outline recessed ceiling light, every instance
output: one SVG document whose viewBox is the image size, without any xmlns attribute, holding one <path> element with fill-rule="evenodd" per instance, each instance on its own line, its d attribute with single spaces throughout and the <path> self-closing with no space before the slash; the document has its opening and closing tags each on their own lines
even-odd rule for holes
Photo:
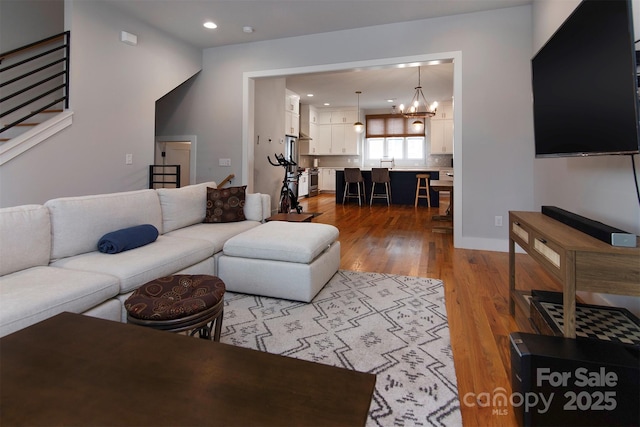
<svg viewBox="0 0 640 427">
<path fill-rule="evenodd" d="M 394 99 L 387 99 L 387 102 L 390 103 L 394 102 L 396 100 Z"/>
<path fill-rule="evenodd" d="M 322 105 L 327 106 L 331 105 L 329 104 L 331 103 L 325 103 Z"/>
<path fill-rule="evenodd" d="M 307 97 L 312 97 L 315 95 L 313 93 L 309 93 L 308 95 L 307 93 Z"/>
<path fill-rule="evenodd" d="M 244 26 L 243 28 L 243 32 L 246 33 L 252 33 L 254 32 L 254 28 L 250 26 Z"/>
<path fill-rule="evenodd" d="M 204 27 L 209 29 L 213 29 L 217 28 L 217 26 L 214 22 L 210 21 L 208 21 L 203 24 Z"/>
</svg>

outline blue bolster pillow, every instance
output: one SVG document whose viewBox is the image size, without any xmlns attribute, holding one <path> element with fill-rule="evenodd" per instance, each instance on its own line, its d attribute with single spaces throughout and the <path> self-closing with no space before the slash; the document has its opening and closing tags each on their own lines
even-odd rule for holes
<svg viewBox="0 0 640 427">
<path fill-rule="evenodd" d="M 155 241 L 159 234 L 158 230 L 153 225 L 145 224 L 111 232 L 104 235 L 98 242 L 98 250 L 103 253 L 113 254 L 125 251 L 146 245 Z"/>
</svg>

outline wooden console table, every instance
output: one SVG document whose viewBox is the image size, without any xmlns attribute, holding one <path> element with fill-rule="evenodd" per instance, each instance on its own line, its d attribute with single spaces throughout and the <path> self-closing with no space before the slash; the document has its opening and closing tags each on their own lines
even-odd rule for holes
<svg viewBox="0 0 640 427">
<path fill-rule="evenodd" d="M 576 338 L 575 297 L 576 291 L 586 291 L 634 296 L 640 296 L 640 248 L 615 247 L 572 228 L 539 212 L 523 212 L 509 211 L 509 260 L 510 314 L 514 315 L 516 300 L 521 297 L 515 286 L 515 242 L 551 274 L 559 280 L 563 289 L 564 337 Z"/>
</svg>

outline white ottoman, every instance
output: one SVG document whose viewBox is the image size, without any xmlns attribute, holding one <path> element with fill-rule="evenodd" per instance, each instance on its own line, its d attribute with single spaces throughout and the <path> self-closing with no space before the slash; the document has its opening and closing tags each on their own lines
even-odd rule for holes
<svg viewBox="0 0 640 427">
<path fill-rule="evenodd" d="M 224 282 L 228 291 L 310 302 L 338 270 L 340 263 L 340 243 L 337 239 L 340 231 L 335 227 L 326 224 L 271 221 L 230 238 L 224 245 L 223 254 L 218 260 L 217 274 Z"/>
</svg>

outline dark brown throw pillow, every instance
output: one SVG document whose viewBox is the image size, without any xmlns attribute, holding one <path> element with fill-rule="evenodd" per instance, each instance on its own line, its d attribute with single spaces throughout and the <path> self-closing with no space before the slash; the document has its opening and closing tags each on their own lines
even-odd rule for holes
<svg viewBox="0 0 640 427">
<path fill-rule="evenodd" d="M 246 219 L 244 213 L 246 185 L 239 187 L 231 187 L 218 189 L 208 187 L 207 191 L 206 215 L 203 223 L 221 223 L 242 221 Z"/>
</svg>

